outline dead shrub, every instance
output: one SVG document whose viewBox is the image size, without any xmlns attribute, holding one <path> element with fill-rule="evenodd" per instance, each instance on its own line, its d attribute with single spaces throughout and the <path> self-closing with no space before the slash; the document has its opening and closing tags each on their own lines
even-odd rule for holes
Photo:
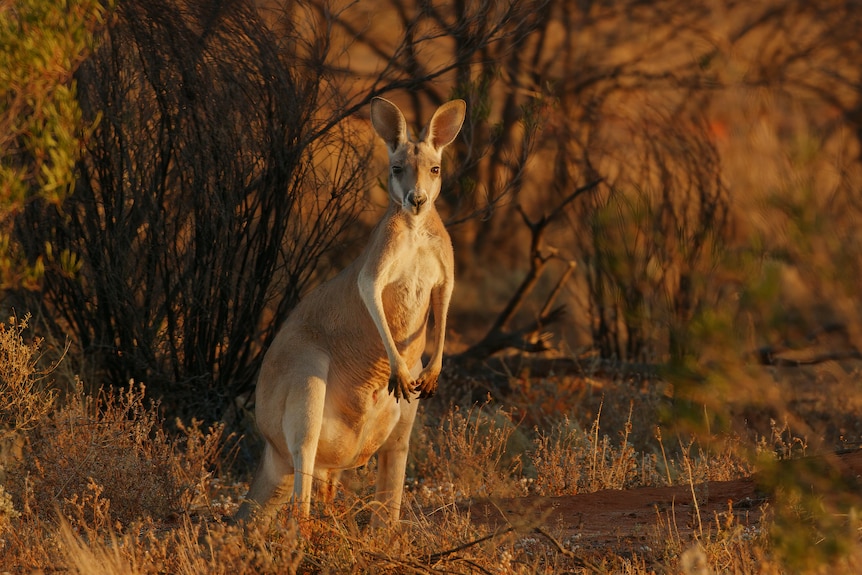
<svg viewBox="0 0 862 575">
<path fill-rule="evenodd" d="M 41 520 L 53 517 L 56 508 L 77 527 L 96 527 L 117 524 L 124 525 L 145 516 L 161 522 L 190 508 L 218 455 L 222 429 L 219 425 L 203 432 L 196 423 L 188 428 L 180 427 L 185 433 L 185 448 L 167 434 L 158 412 L 158 405 L 145 401 L 145 386 L 132 383 L 123 391 L 101 390 L 95 395 L 85 394 L 79 381 L 76 392 L 67 398 L 65 404 L 33 432 L 26 456 L 14 470 L 19 494 L 27 500 L 26 504 Z"/>
<path fill-rule="evenodd" d="M 55 398 L 53 393 L 39 385 L 44 375 L 37 366 L 41 341 L 37 338 L 30 343 L 25 342 L 23 335 L 28 326 L 29 314 L 22 319 L 10 317 L 7 325 L 0 322 L 0 533 L 20 516 L 11 493 L 6 487 L 7 469 L 22 460 L 26 433 L 36 425 L 52 407 Z"/>
<path fill-rule="evenodd" d="M 23 335 L 28 326 L 30 315 L 28 314 L 22 319 L 10 317 L 7 325 L 0 322 L 0 441 L 4 446 L 9 439 L 20 432 L 32 429 L 36 424 L 52 407 L 54 400 L 54 394 L 40 385 L 46 373 L 40 371 L 37 365 L 42 340 L 37 338 L 30 343 L 25 342 Z"/>
</svg>

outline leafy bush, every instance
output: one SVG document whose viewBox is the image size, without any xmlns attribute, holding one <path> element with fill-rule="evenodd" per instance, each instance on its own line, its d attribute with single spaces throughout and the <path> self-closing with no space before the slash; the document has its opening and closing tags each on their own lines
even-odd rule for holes
<svg viewBox="0 0 862 575">
<path fill-rule="evenodd" d="M 71 189 L 74 178 L 74 165 L 80 154 L 86 130 L 91 124 L 83 120 L 72 75 L 93 48 L 95 31 L 105 18 L 105 4 L 96 0 L 73 0 L 62 4 L 49 0 L 17 0 L 12 8 L 7 5 L 0 7 L 0 100 L 0 125 L 3 133 L 0 137 L 0 290 L 21 286 L 34 287 L 40 278 L 43 262 L 28 261 L 15 242 L 10 241 L 14 215 L 30 200 L 41 198 L 55 205 L 61 203 Z"/>
</svg>

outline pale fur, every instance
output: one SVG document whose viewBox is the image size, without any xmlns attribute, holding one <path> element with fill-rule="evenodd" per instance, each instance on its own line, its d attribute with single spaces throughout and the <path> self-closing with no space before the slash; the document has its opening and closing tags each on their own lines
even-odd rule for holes
<svg viewBox="0 0 862 575">
<path fill-rule="evenodd" d="M 418 141 L 409 137 L 404 117 L 394 104 L 376 97 L 371 104 L 371 122 L 388 147 L 390 161 L 389 206 L 362 254 L 334 278 L 318 287 L 297 305 L 277 335 L 263 361 L 256 388 L 256 423 L 265 443 L 262 461 L 238 517 L 244 520 L 257 505 L 271 510 L 283 499 L 281 486 L 293 474 L 292 496 L 299 514 L 309 514 L 313 477 L 324 483 L 324 495 L 332 496 L 335 479 L 342 470 L 364 465 L 374 453 L 378 453 L 377 522 L 393 524 L 399 519 L 409 440 L 418 402 L 409 400 L 434 394 L 441 369 L 447 314 L 454 283 L 454 264 L 451 240 L 433 204 L 441 190 L 441 151 L 458 136 L 467 108 L 461 99 L 441 105 Z M 429 312 L 433 312 L 432 354 L 426 367 L 422 366 Z"/>
</svg>

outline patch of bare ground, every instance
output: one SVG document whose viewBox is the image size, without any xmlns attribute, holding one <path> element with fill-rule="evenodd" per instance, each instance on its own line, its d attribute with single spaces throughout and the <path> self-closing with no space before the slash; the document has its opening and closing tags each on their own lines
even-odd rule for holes
<svg viewBox="0 0 862 575">
<path fill-rule="evenodd" d="M 476 499 L 460 505 L 478 527 L 492 531 L 511 529 L 520 534 L 540 533 L 552 538 L 567 549 L 574 548 L 612 550 L 618 553 L 639 552 L 670 526 L 676 534 L 683 537 L 696 535 L 714 525 L 717 518 L 723 524 L 728 522 L 727 514 L 733 514 L 733 523 L 754 530 L 759 528 L 764 509 L 773 496 L 763 489 L 760 474 L 729 481 L 711 481 L 699 484 L 662 487 L 646 487 L 623 490 L 608 490 L 557 497 L 532 496 L 509 498 Z M 862 449 L 818 458 L 848 481 L 858 484 L 862 475 Z"/>
</svg>

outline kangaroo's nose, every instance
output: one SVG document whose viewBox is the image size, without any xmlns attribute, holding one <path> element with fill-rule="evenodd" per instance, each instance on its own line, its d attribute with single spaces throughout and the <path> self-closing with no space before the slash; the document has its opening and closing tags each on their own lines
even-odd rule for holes
<svg viewBox="0 0 862 575">
<path fill-rule="evenodd" d="M 414 208 L 414 212 L 418 213 L 420 209 L 427 201 L 427 195 L 421 192 L 417 193 L 413 192 L 410 192 L 407 197 L 407 202 Z"/>
</svg>

